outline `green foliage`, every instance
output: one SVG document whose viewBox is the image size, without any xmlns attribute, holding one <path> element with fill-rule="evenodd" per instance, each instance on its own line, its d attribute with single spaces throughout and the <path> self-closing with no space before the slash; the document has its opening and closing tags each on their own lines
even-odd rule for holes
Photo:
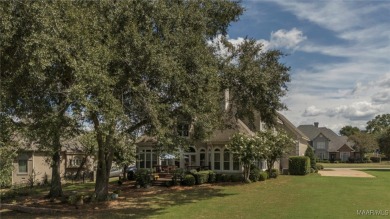
<svg viewBox="0 0 390 219">
<path fill-rule="evenodd" d="M 316 169 L 319 170 L 323 170 L 324 168 L 325 167 L 321 164 L 316 164 Z"/>
<path fill-rule="evenodd" d="M 308 146 L 306 150 L 304 155 L 310 158 L 310 162 L 311 168 L 316 169 L 317 169 L 316 164 L 316 157 L 313 150 L 311 146 Z"/>
<path fill-rule="evenodd" d="M 192 186 L 195 185 L 196 181 L 195 177 L 191 174 L 186 174 L 183 180 L 183 184 L 188 186 Z"/>
<path fill-rule="evenodd" d="M 390 127 L 388 127 L 386 131 L 385 131 L 381 134 L 380 135 L 378 139 L 379 148 L 381 153 L 385 154 L 388 157 L 386 158 L 390 158 Z"/>
<path fill-rule="evenodd" d="M 195 177 L 196 185 L 201 185 L 201 184 L 209 182 L 210 171 L 200 171 L 198 172 L 194 171 L 196 172 L 191 172 L 191 176 L 192 175 Z"/>
<path fill-rule="evenodd" d="M 270 173 L 269 178 L 277 178 L 280 174 L 279 170 L 277 169 L 271 169 L 271 175 Z"/>
<path fill-rule="evenodd" d="M 390 114 L 381 114 L 383 115 L 378 115 L 373 119 L 367 122 L 367 126 L 366 129 L 368 133 L 381 133 L 385 131 L 386 129 L 390 128 Z"/>
<path fill-rule="evenodd" d="M 378 143 L 376 138 L 374 134 L 359 132 L 359 133 L 349 136 L 349 140 L 355 143 L 353 147 L 356 151 L 360 152 L 361 156 L 364 157 L 367 153 L 375 151 L 378 147 Z"/>
<path fill-rule="evenodd" d="M 179 185 L 181 184 L 183 179 L 186 174 L 184 169 L 180 168 L 173 170 L 172 184 L 175 185 Z"/>
<path fill-rule="evenodd" d="M 309 173 L 310 173 L 310 158 L 305 156 L 294 156 L 289 158 L 289 171 L 290 175 L 305 175 Z"/>
<path fill-rule="evenodd" d="M 211 183 L 215 183 L 216 181 L 216 173 L 214 172 L 215 171 L 209 170 L 209 181 L 207 182 Z"/>
<path fill-rule="evenodd" d="M 370 157 L 370 160 L 374 163 L 379 163 L 381 160 L 381 158 L 379 157 Z"/>
<path fill-rule="evenodd" d="M 253 165 L 251 167 L 250 176 L 249 174 L 249 179 L 253 182 L 257 182 L 259 180 L 260 174 L 260 170 L 257 166 Z"/>
<path fill-rule="evenodd" d="M 261 158 L 262 154 L 262 147 L 261 140 L 258 136 L 252 137 L 241 133 L 237 133 L 235 134 L 234 134 L 229 143 L 227 147 L 231 152 L 232 154 L 236 155 L 239 159 L 244 168 L 244 177 L 245 179 L 249 179 L 251 165 L 257 160 Z"/>
<path fill-rule="evenodd" d="M 347 126 L 342 127 L 340 131 L 339 130 L 340 135 L 346 136 L 350 136 L 356 134 L 360 132 L 360 129 L 357 127 L 353 127 L 349 125 Z"/>
<path fill-rule="evenodd" d="M 277 159 L 278 159 L 284 156 L 283 155 L 287 154 L 293 149 L 295 145 L 295 141 L 283 130 L 282 129 L 278 129 L 276 134 L 273 130 L 268 130 L 264 132 L 259 132 L 257 133 L 257 137 L 261 139 L 261 147 L 263 148 L 262 152 L 262 159 L 265 159 L 267 162 L 268 171 L 269 175 L 271 175 L 271 171 Z"/>
<path fill-rule="evenodd" d="M 144 187 L 145 187 L 151 184 L 151 181 L 152 173 L 150 169 L 138 169 L 135 175 L 136 180 L 136 184 L 141 186 Z"/>
<path fill-rule="evenodd" d="M 262 171 L 261 171 L 259 175 L 259 181 L 264 181 L 269 178 L 268 172 Z"/>
<path fill-rule="evenodd" d="M 242 174 L 232 174 L 231 177 L 230 176 L 232 182 L 243 182 L 244 179 Z"/>
</svg>

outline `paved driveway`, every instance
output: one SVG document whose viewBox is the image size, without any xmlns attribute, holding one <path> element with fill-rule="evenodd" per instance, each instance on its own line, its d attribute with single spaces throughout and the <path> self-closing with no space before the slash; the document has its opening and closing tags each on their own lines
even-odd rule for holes
<svg viewBox="0 0 390 219">
<path fill-rule="evenodd" d="M 345 177 L 362 177 L 371 178 L 375 177 L 365 172 L 358 170 L 360 169 L 342 168 L 327 168 L 318 172 L 321 176 L 326 176 Z"/>
</svg>

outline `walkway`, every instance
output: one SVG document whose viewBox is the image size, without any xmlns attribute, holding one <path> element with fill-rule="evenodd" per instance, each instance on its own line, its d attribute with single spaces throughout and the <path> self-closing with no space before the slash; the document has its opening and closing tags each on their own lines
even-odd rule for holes
<svg viewBox="0 0 390 219">
<path fill-rule="evenodd" d="M 367 168 L 360 169 L 358 168 L 353 168 L 355 169 L 349 168 L 327 168 L 318 172 L 321 176 L 327 176 L 346 177 L 360 177 L 371 178 L 376 177 L 364 172 L 360 170 L 367 169 Z"/>
</svg>

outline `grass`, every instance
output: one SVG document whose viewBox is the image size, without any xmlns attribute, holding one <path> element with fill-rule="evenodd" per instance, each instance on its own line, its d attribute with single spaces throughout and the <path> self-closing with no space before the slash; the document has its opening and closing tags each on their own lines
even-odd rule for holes
<svg viewBox="0 0 390 219">
<path fill-rule="evenodd" d="M 366 169 L 375 168 L 390 168 L 390 161 L 383 161 L 380 163 L 318 163 L 321 164 L 325 167 L 323 168 L 368 168 Z"/>
<path fill-rule="evenodd" d="M 97 213 L 76 211 L 73 215 L 64 215 L 68 217 L 101 218 L 234 218 L 357 218 L 373 218 L 373 216 L 357 216 L 357 210 L 390 210 L 390 193 L 387 192 L 390 179 L 390 170 L 366 170 L 366 172 L 377 177 L 372 178 L 328 177 L 322 177 L 317 174 L 312 174 L 305 176 L 281 176 L 276 179 L 249 184 L 222 184 L 195 186 L 191 189 L 158 191 L 154 193 L 145 192 L 140 195 L 128 197 L 120 202 L 121 207 Z M 135 189 L 126 194 L 141 193 Z M 20 218 L 27 215 L 21 214 Z"/>
</svg>

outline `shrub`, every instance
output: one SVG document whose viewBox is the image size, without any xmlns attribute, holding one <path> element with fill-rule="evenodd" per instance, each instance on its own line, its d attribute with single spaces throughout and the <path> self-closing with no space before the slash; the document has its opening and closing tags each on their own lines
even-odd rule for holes
<svg viewBox="0 0 390 219">
<path fill-rule="evenodd" d="M 271 173 L 269 177 L 272 178 L 277 178 L 279 175 L 280 174 L 278 169 L 271 169 Z"/>
<path fill-rule="evenodd" d="M 183 180 L 183 184 L 189 186 L 191 186 L 195 185 L 196 181 L 194 176 L 192 174 L 189 174 L 185 175 L 185 176 Z"/>
<path fill-rule="evenodd" d="M 310 146 L 308 146 L 306 150 L 304 155 L 310 158 L 310 160 L 311 168 L 316 169 L 316 160 L 314 152 L 312 147 Z"/>
<path fill-rule="evenodd" d="M 264 180 L 268 179 L 268 173 L 263 171 L 261 171 L 259 175 L 259 181 L 266 181 Z"/>
<path fill-rule="evenodd" d="M 243 176 L 242 175 L 234 174 L 232 175 L 231 176 L 231 181 L 234 182 L 242 182 L 243 180 Z"/>
<path fill-rule="evenodd" d="M 249 178 L 252 182 L 257 182 L 259 180 L 260 174 L 260 169 L 258 167 L 254 166 L 252 166 L 251 169 L 250 173 Z"/>
<path fill-rule="evenodd" d="M 379 163 L 380 161 L 380 157 L 370 157 L 370 160 L 375 163 Z"/>
<path fill-rule="evenodd" d="M 202 183 L 207 183 L 209 179 L 209 171 L 199 171 L 201 172 L 192 173 L 191 176 L 192 174 L 195 178 L 196 184 L 199 185 L 204 184 Z"/>
<path fill-rule="evenodd" d="M 210 170 L 209 171 L 209 175 L 208 182 L 211 183 L 215 183 L 216 181 L 216 173 L 214 171 Z"/>
<path fill-rule="evenodd" d="M 150 169 L 138 169 L 135 175 L 136 180 L 136 184 L 141 186 L 144 187 L 145 187 L 151 184 L 151 174 L 152 174 Z"/>
<path fill-rule="evenodd" d="M 316 169 L 319 170 L 323 170 L 324 168 L 322 164 L 316 164 Z"/>
<path fill-rule="evenodd" d="M 309 173 L 310 173 L 310 158 L 305 156 L 294 156 L 289 158 L 289 171 L 291 175 L 305 175 Z"/>
<path fill-rule="evenodd" d="M 174 170 L 172 180 L 172 185 L 177 185 L 181 184 L 185 175 L 185 170 L 181 168 L 177 168 L 179 169 Z"/>
</svg>

